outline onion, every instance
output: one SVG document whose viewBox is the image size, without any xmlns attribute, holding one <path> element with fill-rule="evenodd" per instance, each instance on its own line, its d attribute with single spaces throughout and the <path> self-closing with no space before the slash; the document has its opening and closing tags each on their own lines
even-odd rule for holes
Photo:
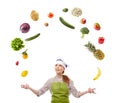
<svg viewBox="0 0 120 103">
<path fill-rule="evenodd" d="M 30 25 L 27 23 L 23 23 L 22 25 L 21 23 L 20 30 L 22 33 L 27 33 L 30 29 Z"/>
</svg>

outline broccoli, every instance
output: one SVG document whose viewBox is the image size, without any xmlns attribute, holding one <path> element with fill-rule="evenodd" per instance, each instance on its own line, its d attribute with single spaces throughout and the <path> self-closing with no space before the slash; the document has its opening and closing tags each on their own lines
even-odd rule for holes
<svg viewBox="0 0 120 103">
<path fill-rule="evenodd" d="M 89 29 L 86 27 L 84 27 L 80 29 L 80 31 L 82 34 L 81 38 L 84 38 L 84 35 L 89 33 Z"/>
<path fill-rule="evenodd" d="M 19 38 L 14 38 L 11 42 L 11 48 L 16 51 L 20 50 L 20 49 L 24 48 L 25 45 L 24 44 L 23 40 L 22 40 Z"/>
</svg>

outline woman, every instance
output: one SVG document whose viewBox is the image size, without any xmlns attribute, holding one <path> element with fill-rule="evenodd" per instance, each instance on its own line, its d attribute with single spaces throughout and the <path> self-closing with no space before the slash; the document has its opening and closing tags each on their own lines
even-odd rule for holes
<svg viewBox="0 0 120 103">
<path fill-rule="evenodd" d="M 77 90 L 74 86 L 73 82 L 68 76 L 64 75 L 63 74 L 68 65 L 62 60 L 61 59 L 57 59 L 56 62 L 55 66 L 56 76 L 52 78 L 48 79 L 48 80 L 44 85 L 43 87 L 37 90 L 36 90 L 32 88 L 27 84 L 24 85 L 23 83 L 21 86 L 21 88 L 28 89 L 32 91 L 32 92 L 38 96 L 42 95 L 43 94 L 48 90 L 50 90 L 52 96 L 51 103 L 69 103 L 69 94 L 72 93 L 74 97 L 75 96 L 77 98 L 78 98 L 88 93 L 96 93 L 94 92 L 95 88 L 87 88 L 89 89 L 83 92 L 77 91 Z"/>
</svg>

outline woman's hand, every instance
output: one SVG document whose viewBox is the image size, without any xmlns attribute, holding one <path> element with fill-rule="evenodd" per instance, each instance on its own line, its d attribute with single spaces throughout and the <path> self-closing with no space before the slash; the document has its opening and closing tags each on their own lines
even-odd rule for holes
<svg viewBox="0 0 120 103">
<path fill-rule="evenodd" d="M 39 96 L 39 90 L 36 90 L 32 88 L 27 84 L 21 84 L 21 88 L 28 89 L 38 96 Z"/>
<path fill-rule="evenodd" d="M 27 84 L 21 84 L 21 88 L 28 89 L 29 89 L 29 85 Z"/>
<path fill-rule="evenodd" d="M 92 93 L 96 94 L 94 90 L 96 89 L 94 88 L 88 88 L 88 93 Z"/>
</svg>

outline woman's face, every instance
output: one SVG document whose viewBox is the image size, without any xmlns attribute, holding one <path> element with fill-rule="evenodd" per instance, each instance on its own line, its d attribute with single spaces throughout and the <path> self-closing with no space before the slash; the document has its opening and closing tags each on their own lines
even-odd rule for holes
<svg viewBox="0 0 120 103">
<path fill-rule="evenodd" d="M 60 64 L 56 64 L 55 67 L 56 74 L 60 75 L 63 74 L 64 70 L 64 67 Z"/>
</svg>

